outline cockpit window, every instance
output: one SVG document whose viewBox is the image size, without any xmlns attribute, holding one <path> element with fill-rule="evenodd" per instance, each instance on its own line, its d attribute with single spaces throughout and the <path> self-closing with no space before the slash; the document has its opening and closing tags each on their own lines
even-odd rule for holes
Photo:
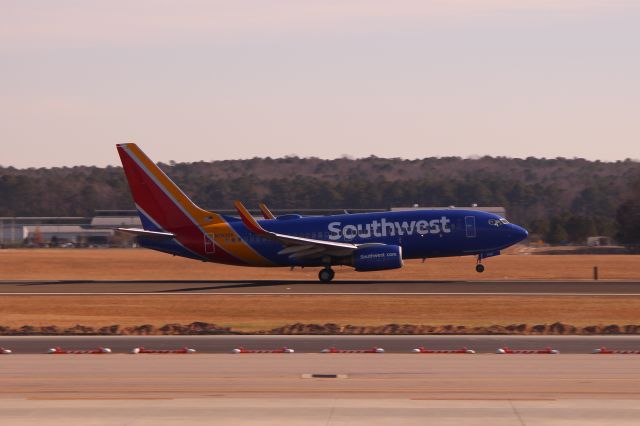
<svg viewBox="0 0 640 426">
<path fill-rule="evenodd" d="M 489 219 L 488 223 L 490 225 L 498 227 L 504 225 L 502 224 L 507 224 L 509 223 L 506 219 L 502 218 L 498 218 L 500 219 Z"/>
</svg>

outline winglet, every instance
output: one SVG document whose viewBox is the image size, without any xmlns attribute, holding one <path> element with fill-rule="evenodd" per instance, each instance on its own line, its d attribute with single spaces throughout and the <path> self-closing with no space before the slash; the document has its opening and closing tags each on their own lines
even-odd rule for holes
<svg viewBox="0 0 640 426">
<path fill-rule="evenodd" d="M 275 217 L 273 214 L 264 203 L 259 203 L 259 207 L 265 219 L 275 219 Z"/>
<path fill-rule="evenodd" d="M 262 228 L 257 222 L 251 215 L 245 207 L 240 201 L 235 201 L 234 204 L 244 224 L 251 232 L 256 234 L 263 235 L 269 234 L 269 232 Z"/>
</svg>

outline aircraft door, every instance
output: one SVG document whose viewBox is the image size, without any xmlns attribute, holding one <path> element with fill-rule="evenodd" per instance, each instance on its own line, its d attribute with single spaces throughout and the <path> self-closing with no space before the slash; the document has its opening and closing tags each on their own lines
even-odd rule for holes
<svg viewBox="0 0 640 426">
<path fill-rule="evenodd" d="M 214 243 L 215 237 L 213 233 L 209 233 L 211 234 L 204 234 L 204 244 L 205 254 L 211 254 L 215 253 L 215 245 Z"/>
<path fill-rule="evenodd" d="M 475 216 L 465 216 L 465 229 L 466 237 L 469 238 L 474 238 L 476 237 L 476 233 Z"/>
</svg>

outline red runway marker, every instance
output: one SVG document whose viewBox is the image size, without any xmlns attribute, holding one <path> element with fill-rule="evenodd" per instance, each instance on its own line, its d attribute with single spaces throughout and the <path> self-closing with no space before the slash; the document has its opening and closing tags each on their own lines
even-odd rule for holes
<svg viewBox="0 0 640 426">
<path fill-rule="evenodd" d="M 143 347 L 137 347 L 130 352 L 133 354 L 187 354 L 194 353 L 197 351 L 194 349 L 185 347 L 180 349 L 172 350 L 161 350 L 147 349 Z"/>
<path fill-rule="evenodd" d="M 496 354 L 559 354 L 559 351 L 548 347 L 543 349 L 531 350 L 525 350 L 511 349 L 507 347 L 503 347 L 496 350 Z"/>
<path fill-rule="evenodd" d="M 323 353 L 383 353 L 385 352 L 383 348 L 375 347 L 369 349 L 357 350 L 350 350 L 338 349 L 334 347 L 324 349 L 320 352 Z"/>
<path fill-rule="evenodd" d="M 460 349 L 450 350 L 435 350 L 427 349 L 423 347 L 420 347 L 412 350 L 412 352 L 416 353 L 433 354 L 475 354 L 476 352 L 472 350 L 465 347 Z"/>
<path fill-rule="evenodd" d="M 596 349 L 592 352 L 595 354 L 640 354 L 640 350 L 617 350 L 609 349 L 605 347 L 600 347 L 602 348 Z"/>
<path fill-rule="evenodd" d="M 246 349 L 242 347 L 231 350 L 233 354 L 234 353 L 294 353 L 294 350 L 290 348 L 285 347 L 277 349 Z"/>
<path fill-rule="evenodd" d="M 59 347 L 55 347 L 48 350 L 48 354 L 106 354 L 111 353 L 111 349 L 107 348 L 100 347 L 96 349 L 86 350 L 64 350 Z"/>
</svg>

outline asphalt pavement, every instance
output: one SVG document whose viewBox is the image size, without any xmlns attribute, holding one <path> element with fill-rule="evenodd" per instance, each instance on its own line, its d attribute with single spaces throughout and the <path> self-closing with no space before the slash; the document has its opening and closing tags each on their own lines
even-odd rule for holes
<svg viewBox="0 0 640 426">
<path fill-rule="evenodd" d="M 12 350 L 14 354 L 32 354 L 45 353 L 49 348 L 58 347 L 71 350 L 90 349 L 101 347 L 108 347 L 115 353 L 129 353 L 133 348 L 142 346 L 151 349 L 177 349 L 185 347 L 193 348 L 199 353 L 230 353 L 233 349 L 241 347 L 249 349 L 278 349 L 284 347 L 292 348 L 297 353 L 318 353 L 324 349 L 334 347 L 340 349 L 359 350 L 380 347 L 388 353 L 410 353 L 412 349 L 423 346 L 428 349 L 445 350 L 468 348 L 480 353 L 494 353 L 499 348 L 505 347 L 530 350 L 550 347 L 557 350 L 562 354 L 588 354 L 597 348 L 604 347 L 620 350 L 640 350 L 640 336 L 615 335 L 607 336 L 543 336 L 473 335 L 469 336 L 429 335 L 358 335 L 354 336 L 324 335 L 247 335 L 188 336 L 0 336 L 0 346 Z"/>
<path fill-rule="evenodd" d="M 63 280 L 30 280 L 28 281 L 0 281 L 0 295 L 23 294 L 189 294 L 197 293 L 216 294 L 376 294 L 384 295 L 399 294 L 452 295 L 583 295 L 587 296 L 602 295 L 640 296 L 640 281 L 455 281 L 408 281 L 404 280 L 366 281 L 336 281 L 329 284 L 322 284 L 317 281 L 281 280 L 213 280 L 117 281 Z"/>
</svg>

